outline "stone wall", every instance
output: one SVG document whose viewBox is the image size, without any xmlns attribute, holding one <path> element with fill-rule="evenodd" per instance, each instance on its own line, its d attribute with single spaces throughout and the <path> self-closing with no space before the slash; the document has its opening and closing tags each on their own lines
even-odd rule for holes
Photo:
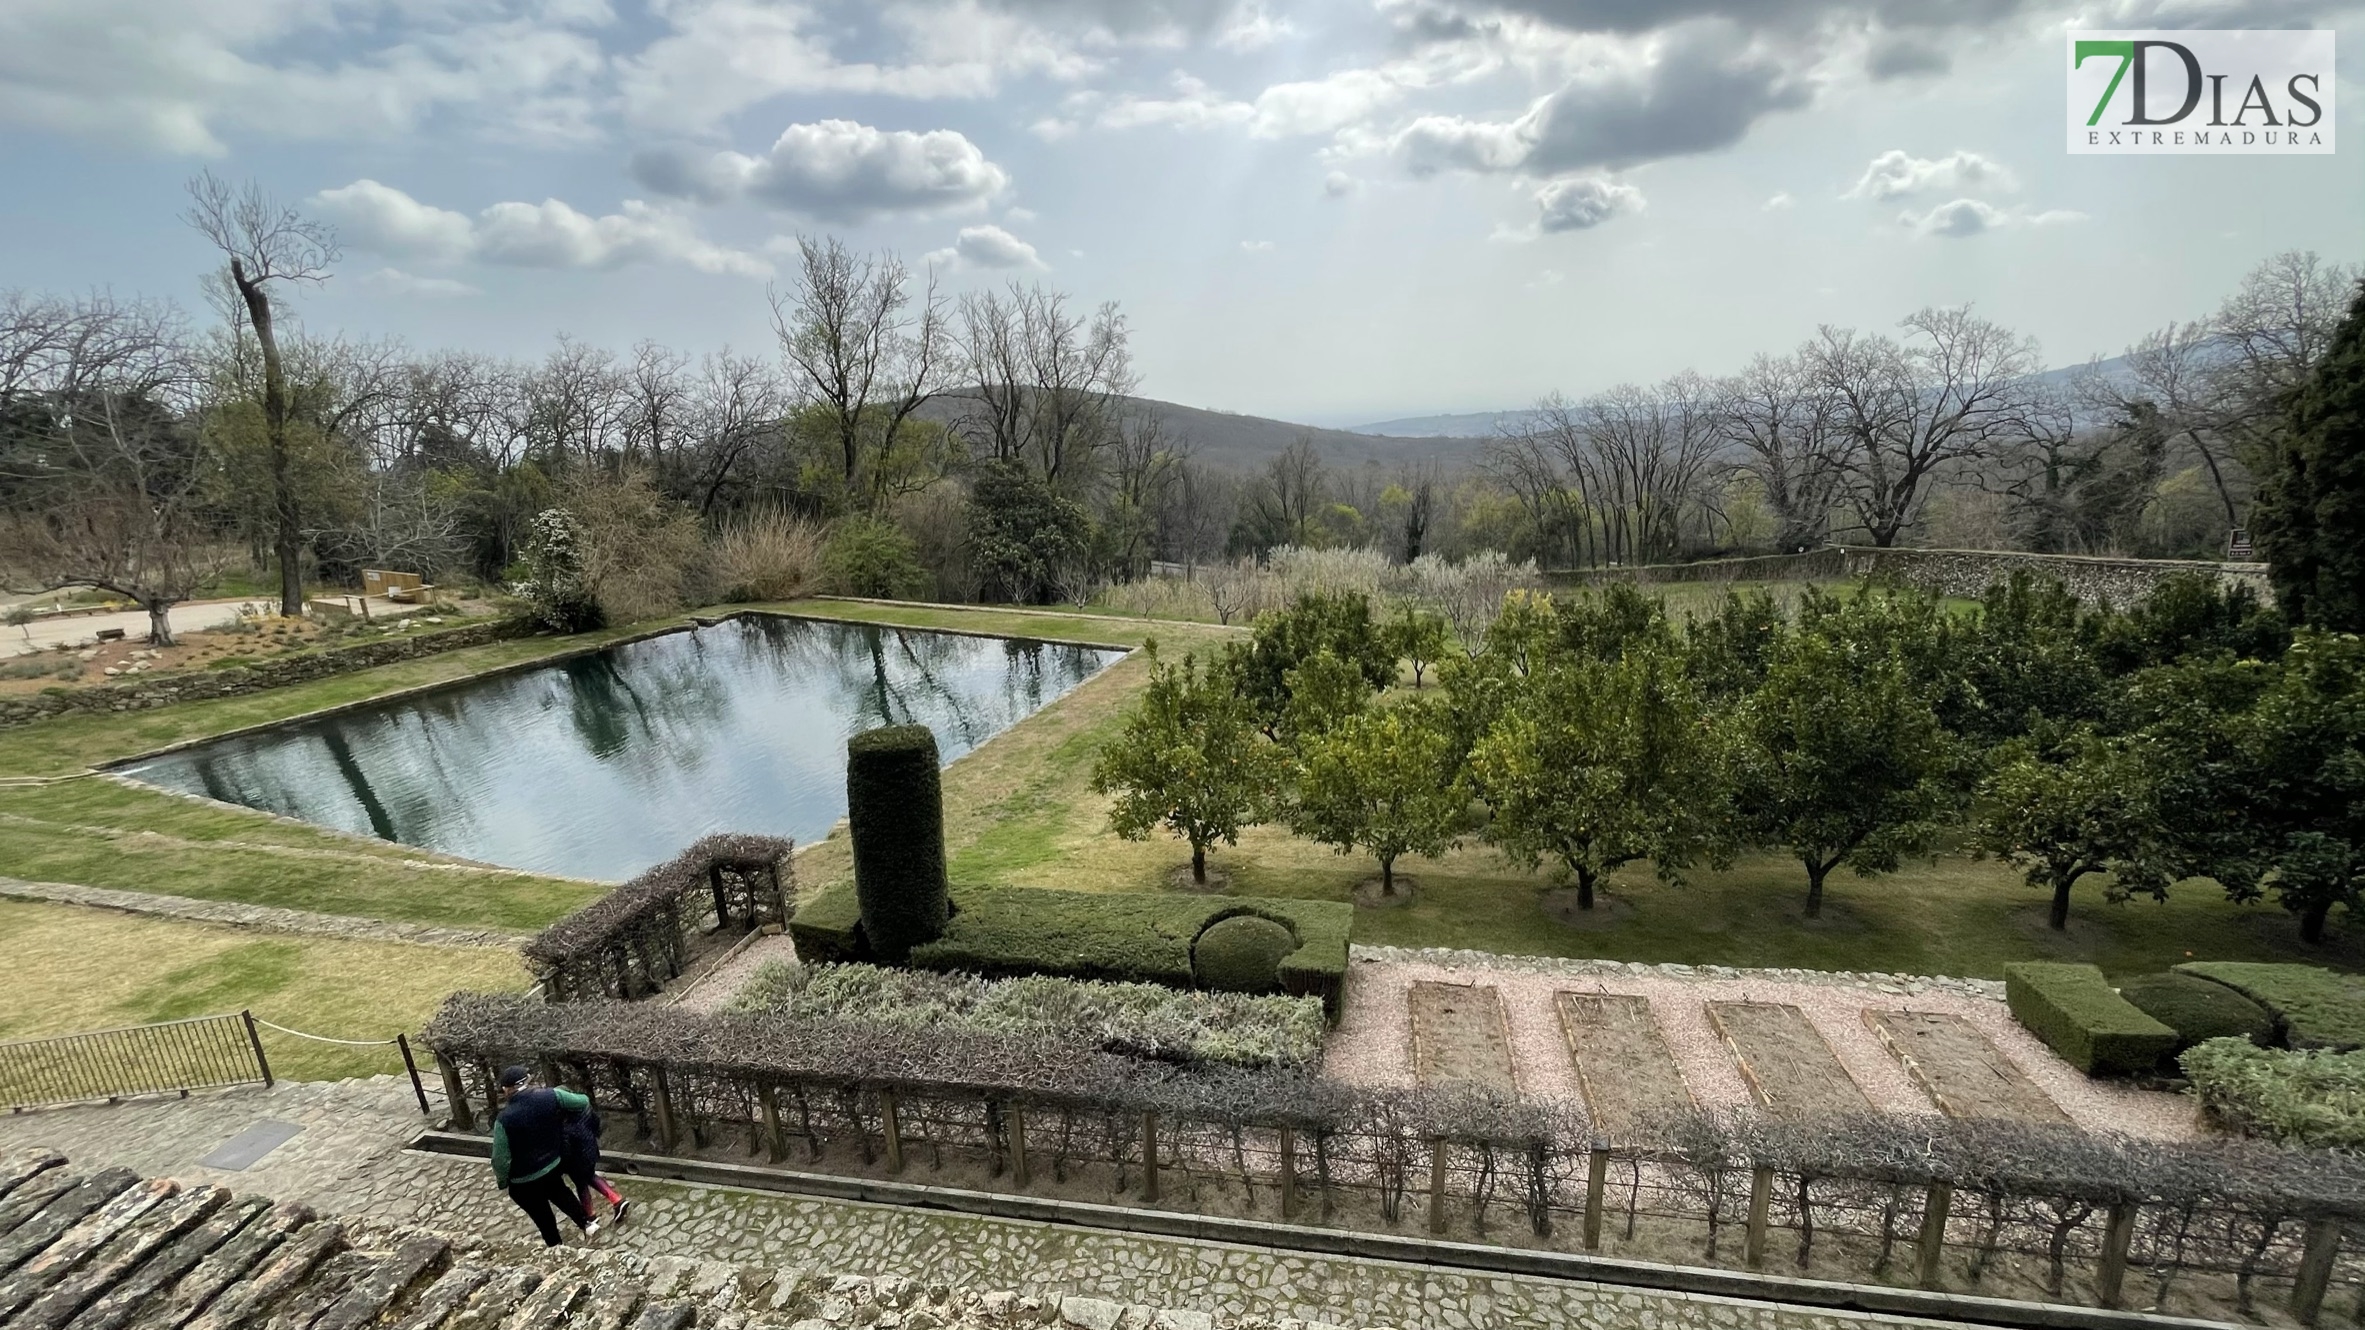
<svg viewBox="0 0 2365 1330">
<path fill-rule="evenodd" d="M 28 696 L 0 698 L 0 729 L 78 712 L 128 712 L 184 702 L 242 695 L 422 657 L 527 636 L 536 629 L 528 619 L 504 617 L 431 632 L 417 632 L 356 645 L 329 649 L 235 667 L 177 672 L 131 682 L 72 688 L 56 688 Z"/>
<path fill-rule="evenodd" d="M 1571 572 L 1555 577 L 1581 586 L 1619 580 L 1647 584 L 1686 582 L 1824 581 L 1869 578 L 1899 583 L 1944 596 L 1976 598 L 1986 587 L 2020 570 L 2061 581 L 2083 601 L 2120 607 L 2141 599 L 2163 579 L 2176 574 L 2196 574 L 2248 585 L 2271 605 L 2274 596 L 2264 563 L 2227 563 L 2192 560 L 2148 560 L 1998 551 L 1830 546 L 1805 553 Z"/>
</svg>

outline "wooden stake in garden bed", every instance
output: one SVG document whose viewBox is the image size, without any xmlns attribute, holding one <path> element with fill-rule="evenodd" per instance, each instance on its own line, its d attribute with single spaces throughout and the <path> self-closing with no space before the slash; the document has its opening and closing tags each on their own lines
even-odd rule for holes
<svg viewBox="0 0 2365 1330">
<path fill-rule="evenodd" d="M 1279 1193 L 1280 1213 L 1284 1219 L 1293 1217 L 1296 1211 L 1295 1162 L 1295 1138 L 1293 1128 L 1285 1126 L 1279 1129 Z"/>
<path fill-rule="evenodd" d="M 1440 1139 L 1432 1144 L 1429 1193 L 1428 1229 L 1433 1233 L 1443 1233 L 1445 1229 L 1445 1191 L 1447 1175 L 1447 1144 Z"/>
<path fill-rule="evenodd" d="M 779 1113 L 776 1087 L 766 1084 L 760 1087 L 758 1094 L 762 1120 L 763 1137 L 770 1161 L 776 1164 L 782 1162 L 786 1153 L 785 1141 Z"/>
<path fill-rule="evenodd" d="M 892 1174 L 901 1172 L 904 1165 L 903 1149 L 895 1095 L 891 1092 L 881 1091 L 878 1097 L 881 1116 L 887 1169 Z"/>
<path fill-rule="evenodd" d="M 1144 1155 L 1142 1194 L 1145 1202 L 1156 1203 L 1159 1199 L 1158 1150 L 1158 1117 L 1155 1111 L 1145 1111 L 1142 1116 L 1142 1138 Z"/>
<path fill-rule="evenodd" d="M 1607 1141 L 1595 1140 L 1588 1153 L 1588 1175 L 1583 1227 L 1583 1241 L 1587 1251 L 1599 1249 L 1604 1206 L 1606 1175 L 1610 1154 Z"/>
<path fill-rule="evenodd" d="M 1007 1117 L 1015 1186 L 1024 1189 L 1031 1182 L 1026 1140 L 1025 1114 L 1022 1106 L 1013 1103 L 1007 1111 Z"/>
<path fill-rule="evenodd" d="M 1953 1188 L 1949 1183 L 1937 1182 L 1928 1186 L 1916 1248 L 1917 1283 L 1920 1288 L 1937 1288 L 1942 1260 L 1946 1226 L 1950 1215 Z"/>
<path fill-rule="evenodd" d="M 1751 1193 L 1745 1235 L 1745 1262 L 1752 1268 L 1762 1267 L 1768 1234 L 1773 1173 L 1772 1168 L 1761 1166 L 1752 1170 Z"/>
</svg>

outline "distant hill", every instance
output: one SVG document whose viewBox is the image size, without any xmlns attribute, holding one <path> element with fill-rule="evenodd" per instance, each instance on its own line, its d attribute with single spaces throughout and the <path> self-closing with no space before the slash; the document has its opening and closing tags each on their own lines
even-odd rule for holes
<svg viewBox="0 0 2365 1330">
<path fill-rule="evenodd" d="M 1400 418 L 1349 427 L 1349 432 L 1377 437 L 1442 437 L 1464 439 L 1481 439 L 1494 437 L 1505 426 L 1516 427 L 1533 414 L 1528 411 L 1495 411 Z"/>
<path fill-rule="evenodd" d="M 1480 450 L 1474 437 L 1434 435 L 1376 436 L 1360 432 L 1312 426 L 1263 417 L 1207 409 L 1144 398 L 1130 398 L 1129 407 L 1156 414 L 1169 437 L 1188 446 L 1196 461 L 1224 469 L 1244 472 L 1256 470 L 1301 437 L 1311 440 L 1329 467 L 1337 469 L 1359 468 L 1369 461 L 1387 467 L 1432 460 L 1451 469 L 1477 461 Z M 957 399 L 939 398 L 926 413 L 941 420 L 957 415 L 963 407 Z"/>
</svg>

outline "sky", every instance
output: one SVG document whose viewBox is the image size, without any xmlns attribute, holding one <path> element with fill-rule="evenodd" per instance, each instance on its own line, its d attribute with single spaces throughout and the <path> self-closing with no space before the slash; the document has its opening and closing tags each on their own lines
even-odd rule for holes
<svg viewBox="0 0 2365 1330">
<path fill-rule="evenodd" d="M 216 258 L 182 219 L 187 180 L 202 169 L 261 186 L 336 228 L 344 252 L 330 282 L 297 298 L 307 328 L 523 357 L 544 355 L 561 334 L 621 350 L 649 338 L 692 352 L 771 347 L 769 300 L 804 234 L 895 252 L 950 293 L 1021 280 L 1123 310 L 1144 395 L 1319 424 L 1511 407 L 1692 369 L 1721 374 L 1833 324 L 1886 331 L 1921 306 L 1963 304 L 2035 337 L 2053 365 L 2113 354 L 2162 323 L 2205 316 L 2257 261 L 2287 248 L 2365 260 L 2365 114 L 2353 72 L 2365 49 L 2365 5 L 2329 0 L 369 0 L 0 0 L 0 287 L 170 297 L 206 319 L 199 283 Z M 2333 155 L 2110 157 L 2065 152 L 2065 34 L 2075 29 L 2331 28 L 2341 48 Z"/>
</svg>

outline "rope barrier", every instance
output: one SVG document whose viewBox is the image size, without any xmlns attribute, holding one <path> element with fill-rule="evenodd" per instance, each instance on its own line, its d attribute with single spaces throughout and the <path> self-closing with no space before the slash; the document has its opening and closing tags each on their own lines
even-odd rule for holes
<svg viewBox="0 0 2365 1330">
<path fill-rule="evenodd" d="M 352 1040 L 327 1037 L 282 1026 L 259 1017 L 254 1017 L 255 1023 L 280 1033 L 325 1043 L 356 1047 L 394 1046 L 398 1044 L 399 1039 L 366 1040 Z"/>
</svg>

